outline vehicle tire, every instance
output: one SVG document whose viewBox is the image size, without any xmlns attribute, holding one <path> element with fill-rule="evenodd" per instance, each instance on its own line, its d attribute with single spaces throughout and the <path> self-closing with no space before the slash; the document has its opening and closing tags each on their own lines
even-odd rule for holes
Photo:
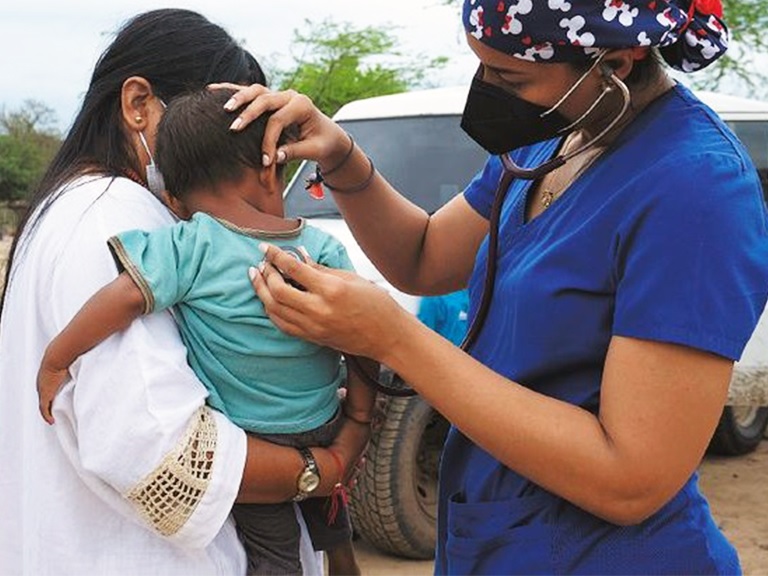
<svg viewBox="0 0 768 576">
<path fill-rule="evenodd" d="M 748 406 L 726 406 L 722 414 L 714 435 L 710 442 L 708 450 L 711 454 L 730 456 L 741 455 L 754 451 L 762 440 L 768 425 L 768 407 Z"/>
<path fill-rule="evenodd" d="M 433 559 L 436 537 L 437 477 L 440 454 L 449 427 L 447 421 L 417 396 L 400 398 L 388 398 L 382 402 L 383 422 L 374 432 L 363 469 L 351 494 L 350 503 L 350 514 L 355 533 L 383 552 L 412 559 Z"/>
</svg>

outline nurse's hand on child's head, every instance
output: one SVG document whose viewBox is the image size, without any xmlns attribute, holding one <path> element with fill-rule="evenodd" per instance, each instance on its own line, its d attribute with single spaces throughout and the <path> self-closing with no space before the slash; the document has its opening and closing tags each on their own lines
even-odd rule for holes
<svg viewBox="0 0 768 576">
<path fill-rule="evenodd" d="M 273 91 L 257 83 L 246 87 L 223 83 L 210 85 L 209 89 L 226 88 L 238 90 L 224 106 L 227 111 L 239 110 L 239 115 L 233 120 L 230 130 L 241 131 L 256 118 L 267 112 L 273 112 L 266 125 L 262 148 L 263 156 L 262 162 L 265 167 L 275 162 L 283 164 L 291 160 L 305 159 L 317 161 L 322 165 L 335 165 L 338 158 L 344 156 L 348 147 L 349 139 L 344 130 L 314 105 L 310 98 L 293 90 Z M 290 127 L 296 128 L 296 138 L 278 148 L 277 144 L 282 132 Z"/>
</svg>

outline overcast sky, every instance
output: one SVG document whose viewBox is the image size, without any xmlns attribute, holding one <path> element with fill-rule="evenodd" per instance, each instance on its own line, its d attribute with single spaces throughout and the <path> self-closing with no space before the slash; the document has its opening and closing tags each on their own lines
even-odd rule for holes
<svg viewBox="0 0 768 576">
<path fill-rule="evenodd" d="M 450 65 L 427 77 L 434 86 L 468 84 L 478 62 L 466 46 L 459 16 L 458 1 L 447 7 L 442 0 L 238 0 L 171 0 L 167 3 L 147 0 L 0 0 L 0 109 L 17 110 L 27 98 L 41 101 L 55 111 L 59 129 L 66 130 L 78 108 L 94 65 L 100 53 L 106 48 L 120 24 L 137 13 L 161 7 L 178 7 L 196 10 L 225 28 L 263 63 L 285 67 L 292 61 L 289 57 L 294 30 L 303 26 L 305 18 L 315 21 L 330 19 L 340 24 L 347 22 L 358 28 L 387 25 L 393 27 L 402 53 L 429 58 L 447 55 Z M 745 90 L 724 86 L 721 91 L 747 96 Z M 764 56 L 759 67 L 768 66 L 768 56 Z"/>
<path fill-rule="evenodd" d="M 18 109 L 25 99 L 37 99 L 55 110 L 61 130 L 69 125 L 85 91 L 91 71 L 99 55 L 111 41 L 113 32 L 129 17 L 146 10 L 163 7 L 178 7 L 196 10 L 226 29 L 236 38 L 244 41 L 245 45 L 258 59 L 279 64 L 289 53 L 294 30 L 302 26 L 305 18 L 315 21 L 329 18 L 338 23 L 348 22 L 357 27 L 384 25 L 393 26 L 401 51 L 430 57 L 447 56 L 452 60 L 446 68 L 429 77 L 434 85 L 464 84 L 469 82 L 476 63 L 464 41 L 457 7 L 447 7 L 439 0 L 272 0 L 178 0 L 164 3 L 142 0 L 0 0 L 0 106 L 7 110 Z"/>
</svg>

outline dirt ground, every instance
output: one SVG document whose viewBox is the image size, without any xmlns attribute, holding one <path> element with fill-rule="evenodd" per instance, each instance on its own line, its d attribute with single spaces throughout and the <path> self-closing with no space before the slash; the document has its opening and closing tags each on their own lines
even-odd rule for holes
<svg viewBox="0 0 768 576">
<path fill-rule="evenodd" d="M 708 499 L 718 524 L 739 552 L 744 573 L 748 576 L 768 576 L 768 439 L 752 454 L 739 457 L 721 457 L 707 456 L 700 468 L 700 482 L 702 490 Z M 364 542 L 358 541 L 356 547 L 362 573 L 366 576 L 424 576 L 432 574 L 433 563 L 429 561 L 409 561 L 381 554 Z"/>
<path fill-rule="evenodd" d="M 738 550 L 745 575 L 762 576 L 768 574 L 768 440 L 765 440 L 754 453 L 739 457 L 707 457 L 701 467 L 701 484 L 702 490 L 708 499 L 719 526 Z"/>
</svg>

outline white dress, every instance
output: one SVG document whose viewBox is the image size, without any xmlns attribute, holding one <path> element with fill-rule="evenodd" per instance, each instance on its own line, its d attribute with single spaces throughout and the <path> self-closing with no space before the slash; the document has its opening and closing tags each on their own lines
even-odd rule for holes
<svg viewBox="0 0 768 576">
<path fill-rule="evenodd" d="M 245 573 L 245 557 L 229 513 L 238 491 L 246 456 L 246 435 L 222 415 L 205 407 L 206 391 L 186 363 L 186 351 L 168 312 L 146 316 L 84 355 L 71 367 L 72 376 L 54 401 L 55 426 L 48 426 L 39 415 L 35 379 L 42 353 L 50 340 L 96 290 L 116 277 L 117 271 L 105 240 L 126 229 L 141 228 L 147 230 L 173 223 L 168 211 L 147 190 L 129 180 L 91 177 L 71 185 L 53 204 L 17 253 L 0 326 L 0 575 L 127 575 L 232 575 Z M 306 574 L 322 574 L 322 559 L 303 537 L 302 561 Z"/>
</svg>

